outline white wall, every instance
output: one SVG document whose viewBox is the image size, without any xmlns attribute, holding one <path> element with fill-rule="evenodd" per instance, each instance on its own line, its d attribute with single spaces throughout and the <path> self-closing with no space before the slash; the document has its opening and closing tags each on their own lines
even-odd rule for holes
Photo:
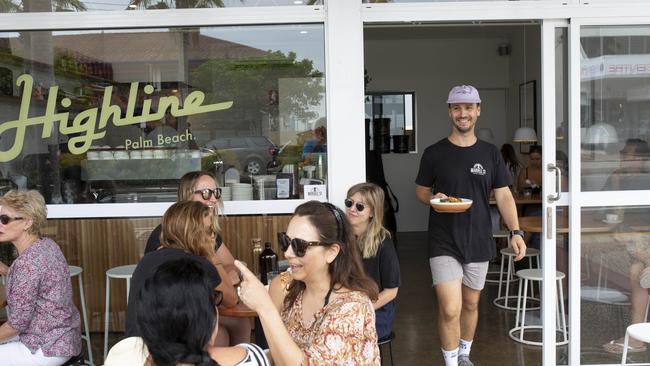
<svg viewBox="0 0 650 366">
<path fill-rule="evenodd" d="M 480 89 L 506 89 L 511 112 L 505 114 L 509 120 L 503 122 L 503 127 L 507 131 L 494 134 L 510 139 L 519 122 L 512 119 L 517 112 L 518 86 L 524 70 L 519 70 L 512 56 L 498 56 L 496 47 L 505 40 L 500 36 L 491 37 L 460 36 L 454 31 L 454 38 L 439 38 L 447 32 L 446 27 L 429 28 L 430 38 L 423 37 L 420 30 L 415 37 L 380 39 L 371 35 L 365 39 L 365 66 L 372 79 L 367 91 L 416 91 L 416 117 L 417 153 L 407 154 L 383 154 L 385 177 L 400 201 L 400 210 L 397 215 L 398 231 L 422 231 L 427 229 L 428 207 L 418 202 L 414 194 L 416 177 L 422 151 L 428 146 L 447 136 L 451 130 L 445 101 L 450 87 L 459 84 L 471 84 Z M 540 79 L 531 75 L 539 75 L 539 64 L 533 70 L 527 70 L 530 79 Z M 482 30 L 468 26 L 468 33 L 475 35 Z M 527 51 L 536 49 L 539 56 L 539 41 L 536 47 L 528 46 Z M 482 110 L 489 109 L 490 105 L 483 105 Z M 512 44 L 513 51 L 519 45 Z M 479 118 L 478 127 L 482 124 Z"/>
</svg>

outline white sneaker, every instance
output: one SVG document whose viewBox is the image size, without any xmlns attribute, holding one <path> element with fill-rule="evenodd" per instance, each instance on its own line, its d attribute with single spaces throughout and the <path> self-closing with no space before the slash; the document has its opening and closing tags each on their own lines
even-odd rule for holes
<svg viewBox="0 0 650 366">
<path fill-rule="evenodd" d="M 465 355 L 462 355 L 458 357 L 458 366 L 474 366 L 474 364 L 470 361 L 469 356 Z"/>
</svg>

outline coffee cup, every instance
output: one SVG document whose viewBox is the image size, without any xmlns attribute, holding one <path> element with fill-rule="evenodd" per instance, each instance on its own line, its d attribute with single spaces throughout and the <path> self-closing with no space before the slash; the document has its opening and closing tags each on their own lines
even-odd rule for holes
<svg viewBox="0 0 650 366">
<path fill-rule="evenodd" d="M 605 221 L 612 223 L 618 222 L 619 218 L 617 214 L 606 214 Z"/>
</svg>

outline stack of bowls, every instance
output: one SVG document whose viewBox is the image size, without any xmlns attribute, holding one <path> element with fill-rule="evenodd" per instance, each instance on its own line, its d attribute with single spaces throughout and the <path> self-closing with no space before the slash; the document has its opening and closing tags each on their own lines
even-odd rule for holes
<svg viewBox="0 0 650 366">
<path fill-rule="evenodd" d="M 223 186 L 225 187 L 221 187 L 221 199 L 224 201 L 228 201 L 232 200 L 232 194 L 231 187 L 229 186 Z"/>
<path fill-rule="evenodd" d="M 236 201 L 243 200 L 253 200 L 253 189 L 252 184 L 246 183 L 230 183 L 231 188 L 232 192 L 232 200 Z"/>
</svg>

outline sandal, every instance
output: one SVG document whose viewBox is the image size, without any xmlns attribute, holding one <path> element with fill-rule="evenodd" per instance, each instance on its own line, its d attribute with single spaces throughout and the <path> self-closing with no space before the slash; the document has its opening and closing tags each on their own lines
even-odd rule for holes
<svg viewBox="0 0 650 366">
<path fill-rule="evenodd" d="M 620 342 L 617 342 L 617 340 L 611 340 L 610 342 L 602 345 L 602 348 L 607 352 L 617 354 L 622 354 L 624 349 L 624 343 Z M 640 346 L 635 347 L 628 344 L 627 351 L 629 353 L 633 353 L 644 352 L 647 350 L 647 346 L 645 344 Z"/>
</svg>

